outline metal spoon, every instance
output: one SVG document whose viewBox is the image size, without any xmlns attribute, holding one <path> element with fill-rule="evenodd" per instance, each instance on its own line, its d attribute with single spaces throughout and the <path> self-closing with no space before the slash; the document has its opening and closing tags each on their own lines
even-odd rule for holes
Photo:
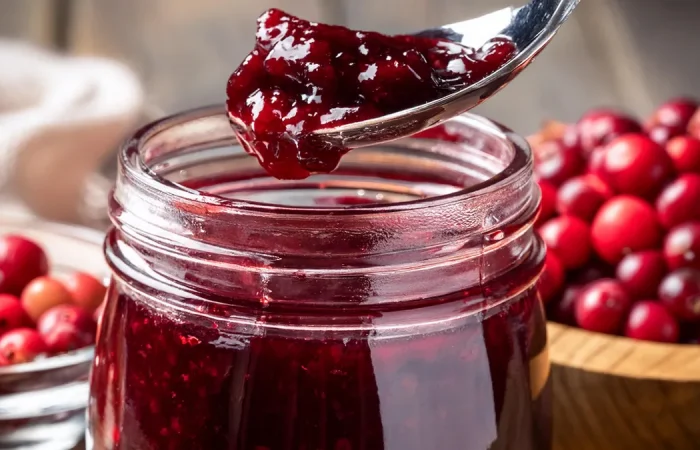
<svg viewBox="0 0 700 450">
<path fill-rule="evenodd" d="M 445 39 L 474 48 L 479 48 L 492 38 L 498 36 L 508 37 L 517 45 L 518 51 L 515 56 L 495 72 L 478 82 L 463 89 L 428 103 L 377 118 L 336 127 L 315 130 L 313 134 L 320 140 L 336 147 L 353 148 L 376 144 L 413 134 L 473 108 L 505 86 L 528 65 L 550 41 L 581 0 L 530 0 L 529 4 L 518 8 L 510 7 L 490 13 L 480 17 L 420 32 L 414 35 Z"/>
</svg>

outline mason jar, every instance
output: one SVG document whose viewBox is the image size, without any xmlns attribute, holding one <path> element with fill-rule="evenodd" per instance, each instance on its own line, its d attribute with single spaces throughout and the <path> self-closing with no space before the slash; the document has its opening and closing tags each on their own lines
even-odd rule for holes
<svg viewBox="0 0 700 450">
<path fill-rule="evenodd" d="M 550 387 L 544 314 L 535 285 L 542 267 L 544 248 L 532 229 L 540 195 L 532 177 L 532 156 L 525 141 L 505 128 L 476 115 L 464 115 L 412 138 L 349 151 L 335 172 L 295 181 L 274 180 L 237 143 L 223 108 L 210 107 L 176 115 L 141 128 L 121 150 L 118 180 L 110 200 L 111 229 L 105 242 L 105 255 L 113 273 L 91 378 L 87 441 L 89 449 L 132 450 L 542 450 L 550 447 Z"/>
</svg>

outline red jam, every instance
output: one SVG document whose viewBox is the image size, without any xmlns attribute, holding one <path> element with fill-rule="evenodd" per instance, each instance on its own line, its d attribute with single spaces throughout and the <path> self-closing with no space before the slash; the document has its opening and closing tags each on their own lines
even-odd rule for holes
<svg viewBox="0 0 700 450">
<path fill-rule="evenodd" d="M 148 297 L 111 289 L 92 375 L 90 421 L 95 450 L 280 450 L 284 449 L 355 450 L 501 449 L 542 450 L 550 447 L 549 389 L 544 320 L 540 302 L 532 287 L 502 303 L 539 269 L 540 265 L 505 276 L 477 289 L 440 298 L 411 302 L 403 308 L 366 305 L 340 312 L 330 304 L 299 316 L 270 305 L 245 312 L 258 321 L 255 327 L 224 318 L 241 314 L 235 298 L 209 297 L 209 301 L 191 305 L 199 314 L 186 313 L 166 305 L 175 300 L 163 292 L 145 290 Z M 438 311 L 455 311 L 444 327 L 426 335 L 413 326 L 390 338 L 382 338 L 380 324 L 427 316 Z M 362 293 L 366 286 L 327 284 L 316 300 L 324 302 L 324 292 L 353 289 Z M 299 326 L 336 315 L 331 326 L 301 332 Z"/>
<path fill-rule="evenodd" d="M 349 149 L 331 147 L 314 139 L 312 131 L 375 118 L 432 101 L 480 80 L 492 73 L 512 57 L 516 49 L 512 41 L 499 38 L 492 40 L 479 49 L 468 48 L 448 41 L 410 36 L 386 36 L 378 33 L 353 31 L 343 27 L 308 22 L 272 8 L 259 18 L 255 48 L 229 79 L 227 91 L 227 110 L 239 139 L 246 150 L 257 157 L 261 164 L 272 176 L 282 179 L 303 179 L 314 173 L 327 173 L 335 169 L 341 157 Z"/>
</svg>

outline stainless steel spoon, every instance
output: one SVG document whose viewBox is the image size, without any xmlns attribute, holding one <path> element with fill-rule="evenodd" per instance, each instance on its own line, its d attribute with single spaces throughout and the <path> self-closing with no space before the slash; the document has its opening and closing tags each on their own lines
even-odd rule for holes
<svg viewBox="0 0 700 450">
<path fill-rule="evenodd" d="M 413 134 L 471 109 L 500 90 L 533 61 L 534 57 L 547 45 L 581 0 L 530 0 L 529 4 L 518 8 L 510 7 L 476 18 L 420 32 L 414 35 L 446 39 L 474 48 L 479 48 L 493 37 L 502 36 L 512 39 L 519 50 L 512 59 L 495 72 L 480 81 L 461 90 L 425 104 L 373 119 L 314 131 L 319 140 L 338 147 L 353 148 L 376 144 Z"/>
</svg>

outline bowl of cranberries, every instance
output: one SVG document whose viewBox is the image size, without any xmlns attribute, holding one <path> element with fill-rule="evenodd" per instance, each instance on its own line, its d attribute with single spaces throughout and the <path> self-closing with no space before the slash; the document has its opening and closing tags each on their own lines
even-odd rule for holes
<svg viewBox="0 0 700 450">
<path fill-rule="evenodd" d="M 611 448 L 697 448 L 700 437 L 697 419 L 700 415 L 700 301 L 700 114 L 697 101 L 680 97 L 662 104 L 645 121 L 610 108 L 590 111 L 574 124 L 550 123 L 530 139 L 535 162 L 535 173 L 542 195 L 540 211 L 534 227 L 548 249 L 545 264 L 538 288 L 549 317 L 550 357 L 554 365 L 555 423 L 556 442 L 564 448 L 599 449 L 604 441 Z M 696 425 L 683 426 L 685 420 Z"/>
<path fill-rule="evenodd" d="M 102 234 L 91 230 L 65 225 L 40 222 L 26 222 L 2 218 L 0 222 L 0 448 L 34 448 L 71 449 L 81 440 L 85 430 L 84 412 L 88 399 L 88 377 L 93 358 L 100 308 L 106 292 L 104 278 L 108 271 L 101 252 Z"/>
</svg>

